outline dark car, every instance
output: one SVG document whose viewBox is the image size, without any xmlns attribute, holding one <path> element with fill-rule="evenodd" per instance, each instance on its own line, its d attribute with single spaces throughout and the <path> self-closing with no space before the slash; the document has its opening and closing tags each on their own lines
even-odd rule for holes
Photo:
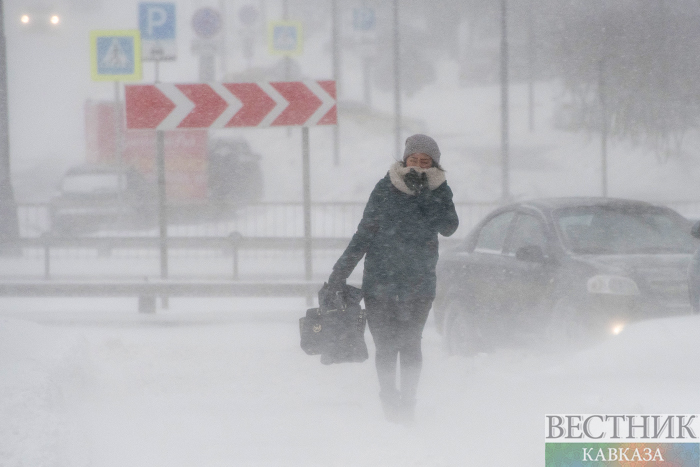
<svg viewBox="0 0 700 467">
<path fill-rule="evenodd" d="M 261 156 L 253 150 L 245 139 L 236 139 L 212 138 L 209 143 L 209 158 L 208 173 L 209 195 L 210 201 L 229 204 L 245 204 L 260 201 L 263 195 L 263 177 L 260 165 Z"/>
<path fill-rule="evenodd" d="M 434 308 L 436 323 L 451 353 L 472 354 L 491 349 L 495 345 L 533 339 L 569 346 L 619 332 L 626 323 L 656 317 L 690 313 L 686 270 L 699 243 L 690 234 L 690 221 L 671 209 L 638 201 L 604 198 L 554 198 L 521 202 L 497 209 L 480 222 L 461 245 L 442 254 L 438 266 L 438 291 Z"/>
<path fill-rule="evenodd" d="M 144 227 L 154 223 L 157 203 L 155 187 L 150 184 L 134 169 L 95 165 L 80 165 L 69 169 L 61 179 L 58 192 L 50 201 L 50 215 L 52 232 L 59 235 L 73 235 L 87 233 L 106 228 L 133 228 Z"/>
<path fill-rule="evenodd" d="M 700 313 L 700 249 L 698 249 L 693 256 L 688 271 L 688 281 L 690 302 L 694 313 Z M 691 230 L 691 235 L 700 240 L 700 221 L 697 221 L 693 226 Z"/>
</svg>

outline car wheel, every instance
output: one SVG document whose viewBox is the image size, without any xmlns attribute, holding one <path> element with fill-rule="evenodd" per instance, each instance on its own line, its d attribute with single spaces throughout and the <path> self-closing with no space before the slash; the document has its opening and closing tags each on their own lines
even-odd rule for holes
<svg viewBox="0 0 700 467">
<path fill-rule="evenodd" d="M 473 356 L 479 352 L 485 350 L 485 337 L 482 330 L 478 324 L 478 320 L 472 315 L 461 305 L 457 302 L 452 301 L 449 305 L 445 314 L 443 338 L 447 352 L 451 355 Z"/>
<path fill-rule="evenodd" d="M 690 295 L 691 313 L 696 314 L 700 314 L 700 294 L 695 294 L 691 291 Z"/>
<path fill-rule="evenodd" d="M 561 298 L 555 302 L 546 329 L 546 341 L 553 350 L 571 350 L 579 348 L 590 342 L 594 334 L 591 328 L 591 325 L 580 306 L 568 298 Z"/>
</svg>

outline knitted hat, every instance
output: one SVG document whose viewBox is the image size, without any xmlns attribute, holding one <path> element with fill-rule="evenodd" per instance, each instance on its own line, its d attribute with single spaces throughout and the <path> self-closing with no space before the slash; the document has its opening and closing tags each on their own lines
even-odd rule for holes
<svg viewBox="0 0 700 467">
<path fill-rule="evenodd" d="M 414 134 L 406 139 L 403 159 L 404 163 L 411 154 L 422 153 L 430 156 L 434 163 L 434 164 L 439 166 L 441 152 L 435 140 L 427 135 L 419 134 Z"/>
</svg>

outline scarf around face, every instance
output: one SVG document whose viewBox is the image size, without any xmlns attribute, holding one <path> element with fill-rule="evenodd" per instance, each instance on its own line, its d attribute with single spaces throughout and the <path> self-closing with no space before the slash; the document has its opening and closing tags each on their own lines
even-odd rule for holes
<svg viewBox="0 0 700 467">
<path fill-rule="evenodd" d="M 389 173 L 392 184 L 400 191 L 409 195 L 416 195 L 413 191 L 409 189 L 404 180 L 404 176 L 412 169 L 419 173 L 426 173 L 428 178 L 428 186 L 431 191 L 434 190 L 446 181 L 445 172 L 435 167 L 428 168 L 426 169 L 418 167 L 403 167 L 403 163 L 396 161 L 390 168 Z"/>
</svg>

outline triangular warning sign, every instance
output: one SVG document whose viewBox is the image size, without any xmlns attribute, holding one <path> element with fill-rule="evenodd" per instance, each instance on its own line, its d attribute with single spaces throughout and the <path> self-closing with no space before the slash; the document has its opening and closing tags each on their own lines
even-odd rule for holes
<svg viewBox="0 0 700 467">
<path fill-rule="evenodd" d="M 117 38 L 113 38 L 108 50 L 102 58 L 101 65 L 108 68 L 122 68 L 127 67 L 130 63 L 129 56 L 124 51 Z"/>
</svg>

